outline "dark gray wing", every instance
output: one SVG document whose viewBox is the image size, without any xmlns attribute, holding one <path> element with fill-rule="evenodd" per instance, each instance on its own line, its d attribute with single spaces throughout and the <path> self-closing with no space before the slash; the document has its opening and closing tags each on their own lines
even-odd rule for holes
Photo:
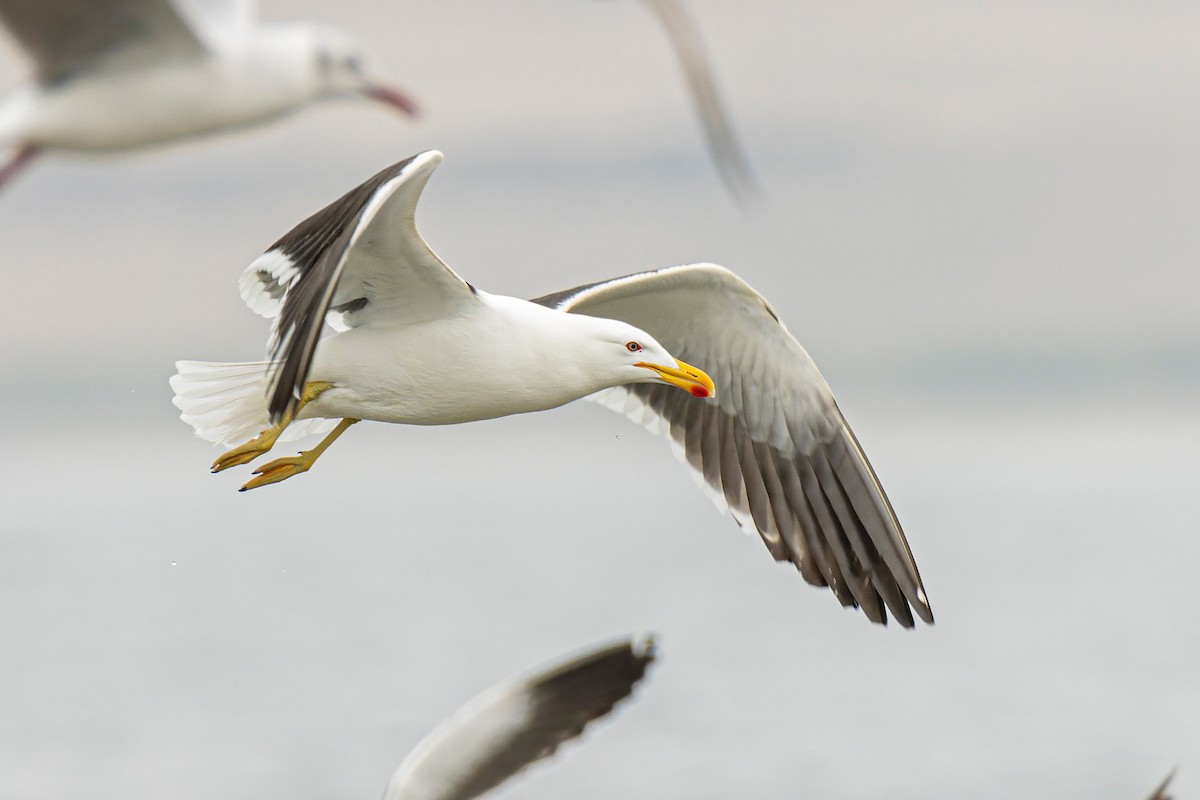
<svg viewBox="0 0 1200 800">
<path fill-rule="evenodd" d="M 468 800 L 489 791 L 535 762 L 553 754 L 560 745 L 580 735 L 589 722 L 609 714 L 617 703 L 629 696 L 655 658 L 652 639 L 627 640 L 588 653 L 521 681 L 498 685 L 473 699 L 422 741 L 396 770 L 384 795 L 384 800 Z"/>
<path fill-rule="evenodd" d="M 642 0 L 658 19 L 666 32 L 681 68 L 704 132 L 709 149 L 720 176 L 730 194 L 741 204 L 760 197 L 760 191 L 748 161 L 742 150 L 718 91 L 715 78 L 698 30 L 692 19 L 678 0 Z"/>
<path fill-rule="evenodd" d="M 169 0 L 0 0 L 0 19 L 20 45 L 36 63 L 39 81 L 50 83 L 65 80 L 79 71 L 136 68 L 155 62 L 193 58 L 206 53 L 204 44 Z"/>
<path fill-rule="evenodd" d="M 243 299 L 254 312 L 276 319 L 269 348 L 274 367 L 269 390 L 269 411 L 275 423 L 295 404 L 304 385 L 323 326 L 332 312 L 333 323 L 357 327 L 383 315 L 401 316 L 414 322 L 446 315 L 457 304 L 474 300 L 474 290 L 436 257 L 415 228 L 415 210 L 421 192 L 443 155 L 437 151 L 427 151 L 383 170 L 292 229 L 244 271 L 239 283 Z"/>
<path fill-rule="evenodd" d="M 1156 789 L 1147 800 L 1172 800 L 1172 796 L 1168 791 L 1169 786 L 1175 775 L 1173 770 Z"/>
<path fill-rule="evenodd" d="M 764 298 L 729 270 L 707 263 L 638 274 L 560 292 L 533 301 L 555 309 L 623 320 L 647 331 L 675 356 L 706 371 L 716 384 L 715 398 L 700 401 L 667 385 L 639 384 L 607 390 L 591 397 L 670 438 L 677 452 L 740 525 L 755 528 L 776 560 L 792 562 L 810 584 L 830 587 L 843 606 L 859 606 L 872 621 L 886 625 L 886 608 L 903 627 L 913 627 L 913 612 L 930 624 L 933 618 L 920 576 L 900 524 L 874 472 L 811 358 L 788 332 Z"/>
</svg>

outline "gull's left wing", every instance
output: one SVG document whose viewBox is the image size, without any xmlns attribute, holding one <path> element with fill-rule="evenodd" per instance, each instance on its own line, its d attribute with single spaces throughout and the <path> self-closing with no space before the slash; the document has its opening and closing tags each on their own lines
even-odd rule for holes
<svg viewBox="0 0 1200 800">
<path fill-rule="evenodd" d="M 434 149 L 388 167 L 293 228 L 244 271 L 239 283 L 243 300 L 258 314 L 275 320 L 269 348 L 274 365 L 269 392 L 270 421 L 277 422 L 298 402 L 325 321 L 354 328 L 382 314 L 404 321 L 419 322 L 448 315 L 463 304 L 477 302 L 475 291 L 436 256 L 417 231 L 414 214 L 421 192 L 443 156 Z"/>
<path fill-rule="evenodd" d="M 873 622 L 886 624 L 888 610 L 903 627 L 914 626 L 912 611 L 929 624 L 934 621 L 917 567 L 890 502 L 816 366 L 764 298 L 729 270 L 713 264 L 698 264 L 642 273 L 563 291 L 533 301 L 563 311 L 622 320 L 647 331 L 677 357 L 706 371 L 717 385 L 714 399 L 699 400 L 665 386 L 637 384 L 606 390 L 591 397 L 670 438 L 680 456 L 711 491 L 719 507 L 728 508 L 740 526 L 755 528 L 776 560 L 793 562 L 809 584 L 829 586 L 843 606 L 859 606 Z"/>
<path fill-rule="evenodd" d="M 515 682 L 497 685 L 472 700 L 420 742 L 394 773 L 383 800 L 468 800 L 489 791 L 535 762 L 552 755 L 560 745 L 580 735 L 589 722 L 609 714 L 617 703 L 629 696 L 655 658 L 653 639 L 628 639 L 556 665 L 546 671 Z"/>
</svg>

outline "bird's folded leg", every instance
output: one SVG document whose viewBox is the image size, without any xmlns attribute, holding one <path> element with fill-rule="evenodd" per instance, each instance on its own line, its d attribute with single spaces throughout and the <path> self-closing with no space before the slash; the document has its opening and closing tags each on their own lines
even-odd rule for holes
<svg viewBox="0 0 1200 800">
<path fill-rule="evenodd" d="M 347 418 L 342 420 L 321 442 L 310 450 L 302 451 L 295 456 L 276 459 L 254 470 L 255 477 L 245 484 L 239 491 L 244 491 L 279 482 L 309 470 L 318 457 L 344 432 L 359 420 Z"/>
<path fill-rule="evenodd" d="M 306 384 L 293 411 L 287 412 L 279 422 L 261 433 L 253 439 L 225 453 L 216 459 L 210 469 L 214 473 L 236 466 L 248 463 L 271 449 L 283 432 L 291 423 L 302 408 L 326 390 L 332 388 L 332 384 L 325 382 L 311 382 Z"/>
</svg>

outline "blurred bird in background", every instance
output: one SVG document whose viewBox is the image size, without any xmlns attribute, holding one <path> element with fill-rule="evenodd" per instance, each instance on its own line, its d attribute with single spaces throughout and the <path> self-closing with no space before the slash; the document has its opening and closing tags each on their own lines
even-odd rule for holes
<svg viewBox="0 0 1200 800">
<path fill-rule="evenodd" d="M 368 77 L 360 45 L 337 30 L 310 22 L 258 23 L 254 0 L 0 0 L 0 20 L 34 63 L 35 77 L 0 101 L 0 146 L 14 151 L 0 169 L 0 188 L 44 151 L 99 153 L 126 151 L 266 123 L 324 99 L 339 97 L 367 98 L 387 104 L 412 117 L 418 108 L 408 94 Z M 695 24 L 678 0 L 642 0 L 662 25 L 681 67 L 718 173 L 733 198 L 742 205 L 759 195 L 757 185 L 722 104 L 713 73 Z"/>
<path fill-rule="evenodd" d="M 0 169 L 1 187 L 43 151 L 120 152 L 260 124 L 296 111 L 316 101 L 336 97 L 361 97 L 384 103 L 412 117 L 417 107 L 407 94 L 368 77 L 359 45 L 333 28 L 306 22 L 260 24 L 255 19 L 253 2 L 219 0 L 0 0 L 0 20 L 35 64 L 35 78 L 0 101 L 0 146 L 15 148 L 14 156 Z"/>
</svg>

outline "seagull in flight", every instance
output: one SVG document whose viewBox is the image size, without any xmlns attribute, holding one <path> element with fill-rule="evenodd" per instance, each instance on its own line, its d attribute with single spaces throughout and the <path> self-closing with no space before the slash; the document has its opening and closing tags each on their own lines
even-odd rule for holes
<svg viewBox="0 0 1200 800">
<path fill-rule="evenodd" d="M 0 21 L 35 65 L 35 79 L 0 99 L 0 147 L 15 150 L 10 160 L 0 167 L 1 187 L 44 151 L 103 153 L 131 150 L 264 123 L 296 111 L 318 100 L 336 97 L 361 97 L 378 101 L 413 117 L 417 106 L 405 93 L 368 77 L 359 45 L 337 30 L 305 21 L 262 25 L 255 20 L 253 2 L 237 0 L 0 0 Z"/>
<path fill-rule="evenodd" d="M 241 296 L 253 311 L 274 320 L 268 360 L 248 363 L 177 362 L 171 384 L 182 419 L 204 440 L 235 446 L 215 460 L 213 473 L 249 463 L 291 436 L 329 432 L 314 448 L 258 466 L 242 491 L 281 482 L 309 470 L 332 443 L 361 420 L 420 425 L 446 425 L 549 409 L 587 396 L 666 436 L 715 501 L 747 530 L 756 530 L 776 560 L 792 562 L 810 584 L 830 587 L 843 606 L 861 607 L 869 619 L 885 625 L 888 611 L 904 627 L 913 627 L 913 612 L 929 624 L 934 619 L 905 536 L 878 479 L 815 365 L 767 301 L 736 274 L 715 264 L 694 264 L 623 276 L 527 300 L 484 292 L 463 279 L 432 252 L 414 225 L 417 200 L 443 154 L 429 150 L 385 169 L 294 228 L 245 269 L 240 280 Z M 326 322 L 337 332 L 321 337 Z"/>
</svg>

